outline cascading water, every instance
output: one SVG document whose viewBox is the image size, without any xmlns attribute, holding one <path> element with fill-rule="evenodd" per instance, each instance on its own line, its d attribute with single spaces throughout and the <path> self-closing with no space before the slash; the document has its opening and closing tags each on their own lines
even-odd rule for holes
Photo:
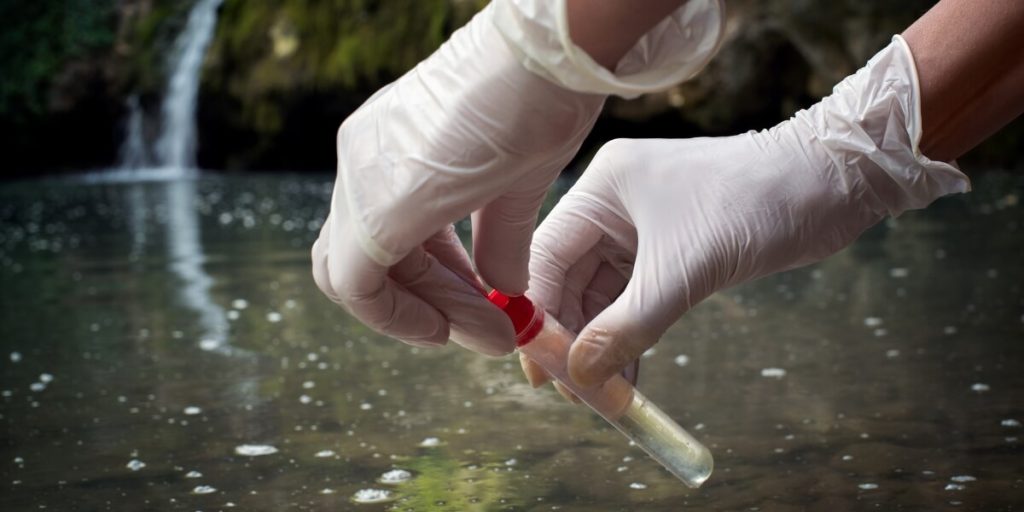
<svg viewBox="0 0 1024 512">
<path fill-rule="evenodd" d="M 162 167 L 169 167 L 177 169 L 191 169 L 195 168 L 196 129 L 195 114 L 199 83 L 199 74 L 207 46 L 211 40 L 216 23 L 217 10 L 223 0 L 199 0 L 191 11 L 185 28 L 176 40 L 170 62 L 170 77 L 161 110 L 162 122 L 161 131 L 156 147 L 157 164 Z"/>
<path fill-rule="evenodd" d="M 198 0 L 190 12 L 184 29 L 176 38 L 167 62 L 168 81 L 160 111 L 160 131 L 153 150 L 147 143 L 144 127 L 144 115 L 136 97 L 132 96 L 127 101 L 128 118 L 126 124 L 126 136 L 121 146 L 119 167 L 123 170 L 136 170 L 154 167 L 163 169 L 156 174 L 167 177 L 182 176 L 195 168 L 196 136 L 196 123 L 195 118 L 201 68 L 207 48 L 212 38 L 217 19 L 217 10 L 223 0 Z"/>
<path fill-rule="evenodd" d="M 129 182 L 133 190 L 128 196 L 133 220 L 130 225 L 133 241 L 132 256 L 137 259 L 146 249 L 148 219 L 159 215 L 148 195 L 155 187 L 163 193 L 166 207 L 164 226 L 170 271 L 179 279 L 181 286 L 176 290 L 180 304 L 197 315 L 200 328 L 199 345 L 205 350 L 236 354 L 240 353 L 227 344 L 229 326 L 225 311 L 212 296 L 211 289 L 214 281 L 204 267 L 205 257 L 202 243 L 195 164 L 196 138 L 195 115 L 201 66 L 215 27 L 217 10 L 223 0 L 198 0 L 190 12 L 185 28 L 177 37 L 168 60 L 168 82 L 161 110 L 159 138 L 151 149 L 146 141 L 144 116 L 137 98 L 133 96 L 127 100 L 128 117 L 126 125 L 126 137 L 122 145 L 119 170 L 106 174 L 106 180 Z M 160 182 L 149 186 L 142 183 L 147 181 Z"/>
<path fill-rule="evenodd" d="M 146 144 L 144 124 L 144 115 L 139 102 L 138 96 L 132 95 L 126 102 L 128 113 L 126 125 L 126 134 L 120 150 L 119 159 L 119 168 L 124 169 L 140 169 L 152 166 L 152 159 Z"/>
</svg>

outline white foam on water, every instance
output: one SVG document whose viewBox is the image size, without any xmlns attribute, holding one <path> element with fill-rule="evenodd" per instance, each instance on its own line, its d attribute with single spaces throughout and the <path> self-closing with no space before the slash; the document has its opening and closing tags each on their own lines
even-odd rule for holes
<svg viewBox="0 0 1024 512">
<path fill-rule="evenodd" d="M 403 483 L 411 479 L 412 475 L 410 472 L 402 469 L 393 469 L 382 474 L 378 480 L 380 483 L 385 484 L 394 485 Z"/>
<path fill-rule="evenodd" d="M 393 500 L 394 499 L 392 491 L 381 489 L 374 489 L 359 489 L 352 497 L 352 501 L 359 504 L 370 504 L 381 503 Z"/>
<path fill-rule="evenodd" d="M 680 354 L 674 359 L 674 363 L 678 366 L 682 367 L 686 366 L 689 362 L 689 358 L 688 356 L 684 354 Z"/>
<path fill-rule="evenodd" d="M 192 490 L 192 494 L 202 495 L 207 494 L 216 493 L 217 489 L 211 486 L 205 485 L 201 485 L 196 487 Z"/>
<path fill-rule="evenodd" d="M 765 368 L 761 370 L 761 376 L 767 378 L 775 378 L 780 379 L 786 376 L 787 373 L 785 369 L 779 368 Z"/>
<path fill-rule="evenodd" d="M 419 443 L 419 447 L 438 447 L 441 443 L 440 439 L 436 437 L 428 437 Z"/>
<path fill-rule="evenodd" d="M 186 406 L 183 411 L 185 415 L 197 415 L 201 413 L 202 411 L 200 407 L 194 406 Z"/>
<path fill-rule="evenodd" d="M 241 310 L 248 308 L 248 302 L 244 299 L 234 299 L 232 302 L 232 306 L 234 309 Z"/>
<path fill-rule="evenodd" d="M 52 374 L 46 373 L 42 373 L 39 377 L 39 382 L 44 383 L 42 384 L 47 384 L 53 381 L 54 378 Z"/>
<path fill-rule="evenodd" d="M 950 478 L 951 481 L 959 483 L 964 483 L 978 480 L 974 476 L 968 475 L 958 475 Z"/>
<path fill-rule="evenodd" d="M 39 382 L 35 382 L 30 385 L 30 390 L 34 392 L 40 392 L 46 389 L 46 385 L 43 383 Z"/>
<path fill-rule="evenodd" d="M 320 491 L 320 494 L 326 495 L 335 494 L 336 491 L 333 490 L 328 488 L 325 488 Z"/>
<path fill-rule="evenodd" d="M 136 459 L 131 459 L 126 465 L 127 468 L 133 471 L 138 471 L 146 467 L 145 463 L 141 461 Z"/>
<path fill-rule="evenodd" d="M 858 485 L 858 488 L 862 490 L 874 490 L 879 488 L 878 484 L 874 483 L 863 483 Z"/>
<path fill-rule="evenodd" d="M 203 476 L 201 472 L 194 470 L 193 470 L 186 473 L 185 478 L 200 478 Z"/>
<path fill-rule="evenodd" d="M 360 409 L 366 411 L 364 410 L 369 410 L 373 408 L 372 404 L 368 403 L 363 403 L 361 404 L 360 405 Z"/>
<path fill-rule="evenodd" d="M 876 327 L 880 326 L 883 322 L 882 318 L 876 317 L 866 317 L 863 322 L 866 327 Z"/>
<path fill-rule="evenodd" d="M 326 450 L 322 450 L 316 453 L 314 456 L 320 458 L 326 458 L 335 456 L 337 454 L 332 450 L 328 449 Z"/>
<path fill-rule="evenodd" d="M 307 381 L 303 382 L 302 387 L 305 389 L 311 389 L 315 387 L 315 383 L 312 381 Z"/>
<path fill-rule="evenodd" d="M 280 313 L 276 312 L 269 312 L 266 316 L 267 320 L 272 323 L 277 323 L 281 321 L 282 320 L 282 316 Z"/>
<path fill-rule="evenodd" d="M 199 341 L 199 346 L 201 350 L 208 351 L 214 351 L 221 347 L 221 341 L 214 339 L 203 339 Z"/>
<path fill-rule="evenodd" d="M 962 484 L 956 483 L 950 483 L 945 486 L 944 490 L 949 491 L 961 491 L 967 488 L 966 487 L 966 486 Z"/>
<path fill-rule="evenodd" d="M 909 274 L 909 269 L 900 267 L 896 267 L 890 269 L 889 273 L 891 277 L 896 278 L 906 278 Z"/>
<path fill-rule="evenodd" d="M 984 383 L 976 383 L 971 385 L 971 390 L 978 393 L 986 392 L 990 390 L 990 386 Z"/>
<path fill-rule="evenodd" d="M 1001 426 L 1010 428 L 1014 428 L 1021 427 L 1021 422 L 1015 419 L 1009 418 L 1011 419 L 1005 419 L 1000 422 Z"/>
<path fill-rule="evenodd" d="M 10 353 L 10 358 L 11 362 L 16 363 L 20 362 L 22 360 L 22 356 L 20 352 L 15 351 Z"/>
<path fill-rule="evenodd" d="M 240 445 L 235 448 L 235 453 L 239 455 L 248 456 L 261 456 L 273 454 L 279 452 L 276 447 L 269 445 L 254 445 L 247 444 L 243 445 Z"/>
<path fill-rule="evenodd" d="M 629 484 L 629 488 L 636 490 L 643 490 L 647 489 L 648 486 L 646 484 L 638 482 L 633 482 Z"/>
</svg>

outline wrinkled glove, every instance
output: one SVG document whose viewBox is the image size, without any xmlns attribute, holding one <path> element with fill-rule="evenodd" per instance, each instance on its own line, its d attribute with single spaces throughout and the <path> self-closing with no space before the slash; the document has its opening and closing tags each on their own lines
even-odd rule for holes
<svg viewBox="0 0 1024 512">
<path fill-rule="evenodd" d="M 507 317 L 484 298 L 484 288 L 451 224 L 473 212 L 473 243 L 477 269 L 487 284 L 513 296 L 525 292 L 530 241 L 538 211 L 550 184 L 573 156 L 596 119 L 607 93 L 629 96 L 671 85 L 699 71 L 717 48 L 723 25 L 718 0 L 692 0 L 646 34 L 620 63 L 615 74 L 599 66 L 569 40 L 564 1 L 496 0 L 456 33 L 440 49 L 401 78 L 377 92 L 342 124 L 337 135 L 338 173 L 329 215 L 312 250 L 314 280 L 325 294 L 371 328 L 417 346 L 435 346 L 452 339 L 478 352 L 499 356 L 514 349 L 514 333 Z"/>
<path fill-rule="evenodd" d="M 605 145 L 576 184 L 535 232 L 529 294 L 578 335 L 567 362 L 570 375 L 581 387 L 604 382 L 651 347 L 674 321 L 713 292 L 762 276 L 816 262 L 840 250 L 886 216 L 924 207 L 942 195 L 970 190 L 969 179 L 952 165 L 929 160 L 917 149 L 921 134 L 919 91 L 912 57 L 906 43 L 898 36 L 860 70 L 836 86 L 828 98 L 771 129 L 729 137 L 682 140 L 616 140 Z M 546 379 L 543 371 L 529 363 L 524 370 L 535 385 Z"/>
</svg>

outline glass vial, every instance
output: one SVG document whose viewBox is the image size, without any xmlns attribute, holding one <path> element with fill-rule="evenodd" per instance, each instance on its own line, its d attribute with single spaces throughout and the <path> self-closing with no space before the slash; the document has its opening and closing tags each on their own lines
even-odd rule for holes
<svg viewBox="0 0 1024 512">
<path fill-rule="evenodd" d="M 488 298 L 509 316 L 516 330 L 518 350 L 543 368 L 553 378 L 557 380 L 601 416 L 687 485 L 694 488 L 699 487 L 713 472 L 713 459 L 710 451 L 657 407 L 620 375 L 616 375 L 600 386 L 588 389 L 580 388 L 573 383 L 567 372 L 568 352 L 575 335 L 524 296 L 509 297 L 494 290 Z"/>
</svg>

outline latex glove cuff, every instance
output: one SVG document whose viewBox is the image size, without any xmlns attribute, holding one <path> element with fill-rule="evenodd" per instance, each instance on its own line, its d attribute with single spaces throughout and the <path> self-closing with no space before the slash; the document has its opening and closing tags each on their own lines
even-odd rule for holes
<svg viewBox="0 0 1024 512">
<path fill-rule="evenodd" d="M 565 0 L 496 0 L 495 25 L 526 68 L 566 88 L 583 93 L 612 94 L 627 98 L 666 89 L 693 76 L 703 69 L 718 50 L 724 34 L 724 9 L 720 0 L 690 0 L 645 34 L 619 63 L 614 73 L 599 65 L 570 39 Z"/>
<path fill-rule="evenodd" d="M 874 196 L 864 198 L 878 216 L 898 215 L 907 210 L 923 208 L 941 196 L 970 191 L 970 180 L 952 163 L 934 161 L 922 154 L 919 146 L 922 135 L 919 81 L 911 50 L 902 37 L 896 35 L 888 46 L 876 54 L 864 67 L 835 86 L 833 93 L 813 108 L 797 113 L 794 122 L 811 128 L 804 138 L 818 140 L 830 159 L 842 168 L 859 170 Z"/>
</svg>

